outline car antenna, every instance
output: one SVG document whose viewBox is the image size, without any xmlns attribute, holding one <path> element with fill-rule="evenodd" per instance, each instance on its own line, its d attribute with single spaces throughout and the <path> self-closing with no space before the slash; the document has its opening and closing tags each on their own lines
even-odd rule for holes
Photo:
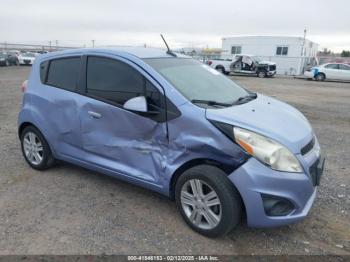
<svg viewBox="0 0 350 262">
<path fill-rule="evenodd" d="M 165 39 L 161 33 L 160 35 L 165 44 L 167 48 L 167 52 L 166 53 L 174 57 L 178 57 L 177 56 L 174 52 L 172 52 L 167 43 Z"/>
</svg>

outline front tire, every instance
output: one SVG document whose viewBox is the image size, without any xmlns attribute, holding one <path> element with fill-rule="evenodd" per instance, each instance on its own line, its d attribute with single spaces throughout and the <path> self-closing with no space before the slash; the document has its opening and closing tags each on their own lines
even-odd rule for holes
<svg viewBox="0 0 350 262">
<path fill-rule="evenodd" d="M 33 126 L 27 126 L 22 132 L 20 137 L 21 141 L 21 145 L 22 153 L 27 163 L 33 168 L 39 170 L 44 170 L 52 166 L 54 162 L 54 158 L 53 157 L 49 146 L 46 140 L 39 130 Z"/>
<path fill-rule="evenodd" d="M 322 73 L 320 73 L 316 75 L 315 78 L 317 81 L 324 81 L 326 78 L 324 74 Z"/>
<path fill-rule="evenodd" d="M 258 71 L 257 76 L 260 78 L 265 78 L 267 75 L 265 71 Z"/>
<path fill-rule="evenodd" d="M 210 237 L 216 237 L 227 234 L 240 222 L 242 213 L 242 202 L 239 194 L 232 183 L 224 172 L 217 167 L 206 165 L 200 165 L 189 169 L 180 176 L 176 184 L 175 193 L 176 204 L 179 211 L 185 221 L 192 229 L 201 234 Z"/>
</svg>

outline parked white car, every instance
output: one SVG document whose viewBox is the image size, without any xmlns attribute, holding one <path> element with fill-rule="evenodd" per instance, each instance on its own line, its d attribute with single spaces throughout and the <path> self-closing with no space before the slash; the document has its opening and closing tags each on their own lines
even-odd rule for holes
<svg viewBox="0 0 350 262">
<path fill-rule="evenodd" d="M 23 53 L 18 56 L 19 64 L 22 65 L 32 65 L 34 62 L 37 55 L 34 53 Z"/>
<path fill-rule="evenodd" d="M 310 68 L 312 69 L 307 69 L 304 74 L 308 79 L 315 79 L 319 81 L 324 81 L 325 79 L 334 80 L 349 80 L 350 82 L 350 65 L 339 63 L 328 63 L 315 67 Z"/>
</svg>

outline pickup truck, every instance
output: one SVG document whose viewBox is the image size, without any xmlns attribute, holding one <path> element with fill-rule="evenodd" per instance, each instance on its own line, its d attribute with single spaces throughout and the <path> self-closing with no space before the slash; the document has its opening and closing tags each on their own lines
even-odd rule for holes
<svg viewBox="0 0 350 262">
<path fill-rule="evenodd" d="M 269 61 L 262 61 L 258 58 L 251 55 L 243 55 L 235 55 L 233 59 L 225 59 L 227 60 L 221 59 L 209 60 L 208 63 L 209 66 L 225 74 L 231 74 L 229 73 L 235 74 L 256 75 L 261 78 L 266 77 L 273 77 L 276 73 L 276 63 Z"/>
</svg>

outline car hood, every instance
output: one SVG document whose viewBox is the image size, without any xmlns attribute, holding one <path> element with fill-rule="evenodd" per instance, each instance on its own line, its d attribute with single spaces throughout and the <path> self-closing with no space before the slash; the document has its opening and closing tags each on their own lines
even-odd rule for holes
<svg viewBox="0 0 350 262">
<path fill-rule="evenodd" d="M 313 131 L 311 126 L 308 121 L 300 111 L 289 105 L 273 98 L 258 94 L 257 98 L 247 103 L 230 107 L 219 109 L 206 109 L 206 115 L 207 119 L 229 124 L 259 133 L 275 140 L 284 145 L 295 154 L 300 153 L 301 148 L 305 146 L 313 137 Z"/>
</svg>

